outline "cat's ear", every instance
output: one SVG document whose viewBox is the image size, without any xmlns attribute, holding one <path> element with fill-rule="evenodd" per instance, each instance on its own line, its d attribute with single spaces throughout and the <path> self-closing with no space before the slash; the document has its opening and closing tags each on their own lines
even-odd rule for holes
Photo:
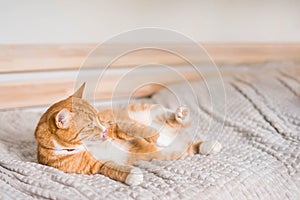
<svg viewBox="0 0 300 200">
<path fill-rule="evenodd" d="M 66 109 L 61 109 L 63 110 L 59 111 L 55 118 L 56 126 L 61 129 L 68 129 L 70 127 L 71 119 L 71 113 Z"/>
<path fill-rule="evenodd" d="M 82 98 L 84 90 L 85 90 L 85 87 L 86 83 L 84 82 L 81 86 L 72 96 L 73 97 Z"/>
</svg>

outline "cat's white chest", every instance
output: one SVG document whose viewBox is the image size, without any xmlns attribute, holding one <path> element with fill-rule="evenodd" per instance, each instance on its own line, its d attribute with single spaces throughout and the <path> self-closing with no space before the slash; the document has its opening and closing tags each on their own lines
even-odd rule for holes
<svg viewBox="0 0 300 200">
<path fill-rule="evenodd" d="M 118 143 L 111 139 L 108 139 L 104 141 L 89 141 L 83 142 L 83 143 L 85 147 L 93 156 L 96 159 L 104 162 L 109 161 L 113 161 L 119 164 L 125 164 L 127 159 L 128 155 L 127 149 L 125 145 Z"/>
</svg>

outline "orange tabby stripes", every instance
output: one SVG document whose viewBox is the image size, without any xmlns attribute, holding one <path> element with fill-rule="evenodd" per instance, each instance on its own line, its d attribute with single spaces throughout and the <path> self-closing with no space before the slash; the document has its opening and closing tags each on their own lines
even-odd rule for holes
<svg viewBox="0 0 300 200">
<path fill-rule="evenodd" d="M 38 143 L 38 159 L 39 163 L 57 168 L 65 172 L 72 173 L 93 174 L 100 173 L 113 179 L 120 181 L 129 185 L 139 185 L 143 180 L 143 175 L 141 170 L 132 166 L 136 161 L 141 160 L 161 159 L 164 160 L 176 159 L 183 155 L 189 155 L 201 152 L 214 153 L 220 150 L 221 146 L 216 142 L 205 145 L 200 141 L 186 141 L 184 134 L 181 134 L 182 130 L 188 127 L 190 121 L 188 108 L 185 106 L 181 106 L 174 112 L 159 105 L 149 104 L 132 104 L 111 109 L 107 109 L 99 112 L 86 101 L 81 98 L 84 91 L 85 85 L 84 83 L 73 95 L 51 106 L 42 116 L 35 130 L 35 136 Z"/>
</svg>

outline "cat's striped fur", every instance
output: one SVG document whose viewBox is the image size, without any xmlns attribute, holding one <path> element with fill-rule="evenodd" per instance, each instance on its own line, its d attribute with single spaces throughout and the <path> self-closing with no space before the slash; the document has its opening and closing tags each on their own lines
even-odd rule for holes
<svg viewBox="0 0 300 200">
<path fill-rule="evenodd" d="M 180 107 L 174 112 L 164 108 L 159 105 L 147 104 L 132 104 L 125 106 L 112 109 L 107 109 L 99 112 L 86 101 L 82 99 L 82 95 L 84 88 L 84 84 L 77 92 L 68 98 L 53 105 L 47 110 L 41 118 L 36 128 L 35 135 L 38 142 L 38 161 L 43 164 L 57 168 L 65 172 L 74 173 L 93 174 L 100 173 L 113 179 L 132 185 L 138 184 L 143 181 L 143 176 L 139 168 L 135 168 L 131 165 L 138 160 L 149 160 L 154 159 L 171 160 L 176 159 L 183 155 L 189 155 L 201 152 L 217 152 L 220 148 L 220 143 L 203 143 L 200 141 L 193 141 L 181 134 L 182 130 L 189 125 L 189 113 L 188 108 L 184 106 Z"/>
</svg>

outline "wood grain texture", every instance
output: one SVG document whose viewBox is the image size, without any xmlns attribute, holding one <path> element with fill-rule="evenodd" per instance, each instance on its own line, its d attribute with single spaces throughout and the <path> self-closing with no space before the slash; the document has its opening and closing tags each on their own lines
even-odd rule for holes
<svg viewBox="0 0 300 200">
<path fill-rule="evenodd" d="M 49 105 L 71 94 L 74 89 L 78 86 L 78 79 L 77 75 L 78 69 L 82 69 L 84 73 L 87 72 L 86 76 L 81 78 L 81 81 L 97 81 L 98 87 L 92 91 L 88 91 L 88 96 L 96 100 L 102 100 L 135 97 L 143 97 L 151 95 L 161 89 L 170 84 L 185 81 L 190 81 L 202 79 L 203 77 L 193 70 L 190 61 L 194 64 L 212 64 L 211 58 L 207 56 L 206 51 L 220 68 L 223 75 L 234 73 L 239 73 L 235 65 L 240 64 L 258 64 L 268 62 L 287 61 L 300 62 L 300 44 L 203 44 L 204 50 L 200 48 L 200 52 L 194 49 L 189 45 L 185 44 L 160 44 L 155 46 L 159 49 L 152 48 L 148 45 L 144 45 L 145 48 L 136 48 L 142 45 L 115 44 L 103 46 L 92 53 L 90 52 L 98 45 L 94 44 L 54 44 L 52 45 L 0 45 L 0 109 L 18 108 L 23 107 Z M 103 69 L 108 66 L 109 67 L 105 74 L 100 80 L 96 77 L 97 71 Z M 209 70 L 204 73 L 205 76 L 218 76 L 217 72 L 213 70 Z M 232 65 L 234 69 L 229 71 L 222 65 Z M 170 67 L 171 71 L 161 67 L 163 64 Z M 165 49 L 178 50 L 177 53 Z M 142 70 L 131 71 L 137 67 Z M 144 68 L 143 65 L 151 65 Z"/>
<path fill-rule="evenodd" d="M 16 81 L 0 81 L 0 109 L 17 108 L 21 107 L 49 105 L 72 94 L 76 87 L 84 81 L 87 82 L 86 96 L 91 100 L 104 100 L 126 98 L 143 97 L 151 95 L 167 85 L 178 82 L 188 80 L 192 81 L 201 79 L 201 75 L 196 73 L 192 70 L 182 70 L 172 74 L 168 71 L 168 75 L 161 70 L 152 70 L 151 67 L 134 72 L 129 68 L 117 70 L 107 70 L 100 79 L 98 79 L 97 70 L 95 70 L 84 72 L 84 76 L 79 79 L 76 79 L 77 72 L 60 72 L 62 71 L 53 72 L 47 76 L 41 78 L 41 73 L 36 73 L 24 74 L 24 76 L 29 76 L 29 78 Z M 11 78 L 16 74 L 10 74 Z"/>
<path fill-rule="evenodd" d="M 85 97 L 89 100 L 95 101 L 100 100 L 114 100 L 127 99 L 139 97 L 146 97 L 151 95 L 163 88 L 167 87 L 168 85 L 180 82 L 188 82 L 215 77 L 219 75 L 216 71 L 202 71 L 201 74 L 192 69 L 182 69 L 173 73 L 167 71 L 157 70 L 152 70 L 149 68 L 131 74 L 127 74 L 130 69 L 126 70 L 110 70 L 99 80 L 95 79 L 93 71 L 80 80 L 87 80 L 87 84 L 85 93 Z M 47 106 L 64 98 L 72 94 L 75 89 L 83 82 L 81 81 L 76 82 L 76 78 L 69 75 L 63 76 L 62 74 L 60 78 L 52 78 L 56 74 L 55 72 L 47 79 L 40 79 L 31 74 L 32 80 L 26 80 L 0 83 L 0 109 L 5 109 L 26 107 L 35 106 Z M 230 70 L 222 70 L 222 77 L 232 73 L 232 71 Z M 96 88 L 93 87 L 95 83 Z M 41 74 L 37 74 L 38 77 Z"/>
<path fill-rule="evenodd" d="M 181 56 L 189 57 L 188 60 L 194 63 L 211 63 L 210 59 L 207 55 L 204 50 L 200 53 L 193 50 L 190 44 L 159 44 L 155 47 L 162 47 L 168 49 L 176 49 L 180 52 L 184 52 L 184 55 L 175 55 L 170 52 L 146 47 L 150 47 L 150 45 L 134 45 L 122 44 L 100 45 L 100 48 L 92 54 L 89 54 L 98 46 L 94 44 L 49 44 L 47 45 L 0 45 L 0 73 L 6 73 L 30 71 L 42 71 L 68 69 L 79 69 L 83 64 L 86 68 L 105 67 L 109 64 L 113 67 L 130 67 L 152 63 L 158 63 L 173 66 L 183 65 L 188 63 Z M 202 45 L 216 64 L 221 65 L 252 64 L 281 61 L 291 61 L 300 62 L 300 43 L 272 44 L 265 44 L 261 43 L 253 44 L 235 44 L 231 43 L 227 44 L 213 44 L 211 43 Z M 118 58 L 119 52 L 123 49 L 131 49 L 132 51 Z M 134 50 L 137 46 L 144 46 L 144 49 Z"/>
</svg>

